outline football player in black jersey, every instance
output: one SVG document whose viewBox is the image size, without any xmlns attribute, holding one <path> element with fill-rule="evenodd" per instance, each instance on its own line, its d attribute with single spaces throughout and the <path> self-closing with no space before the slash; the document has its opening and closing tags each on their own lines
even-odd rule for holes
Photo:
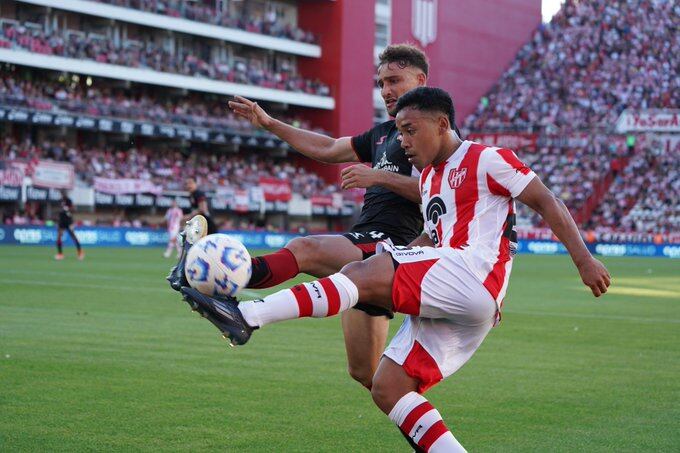
<svg viewBox="0 0 680 453">
<path fill-rule="evenodd" d="M 402 150 L 394 120 L 386 121 L 357 136 L 336 138 L 293 127 L 270 116 L 257 103 L 241 97 L 237 97 L 228 104 L 235 113 L 274 134 L 305 156 L 327 163 L 360 163 L 343 169 L 342 174 L 342 188 L 367 188 L 363 208 L 358 223 L 347 233 L 340 235 L 318 235 L 296 238 L 277 252 L 253 259 L 253 271 L 249 288 L 264 288 L 277 285 L 301 273 L 324 277 L 339 271 L 346 264 L 364 259 L 374 254 L 376 243 L 390 239 L 395 245 L 407 245 L 421 234 L 423 225 L 419 207 L 420 198 L 417 173 Z M 361 303 L 344 313 L 342 319 L 350 375 L 368 389 L 385 345 L 388 331 L 388 320 L 393 314 Z M 378 71 L 378 84 L 388 112 L 392 117 L 399 97 L 412 89 L 426 84 L 429 67 L 426 55 L 414 45 L 390 45 L 381 53 Z"/>
<path fill-rule="evenodd" d="M 187 178 L 185 181 L 185 187 L 190 195 L 190 200 L 192 211 L 185 217 L 192 218 L 197 215 L 201 215 L 207 220 L 207 234 L 212 234 L 217 233 L 217 228 L 209 213 L 207 198 L 204 192 L 198 189 L 196 181 L 194 178 Z"/>
<path fill-rule="evenodd" d="M 72 201 L 68 196 L 66 190 L 61 191 L 60 210 L 58 218 L 57 250 L 58 252 L 55 256 L 56 260 L 64 260 L 62 241 L 64 231 L 68 232 L 77 249 L 77 255 L 79 260 L 84 259 L 84 253 L 80 244 L 72 228 L 74 207 Z"/>
</svg>

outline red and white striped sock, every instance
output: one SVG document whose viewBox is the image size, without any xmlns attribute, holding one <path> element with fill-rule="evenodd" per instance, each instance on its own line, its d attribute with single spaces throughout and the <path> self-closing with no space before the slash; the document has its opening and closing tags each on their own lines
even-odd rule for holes
<svg viewBox="0 0 680 453">
<path fill-rule="evenodd" d="M 261 326 L 279 321 L 304 317 L 323 317 L 332 316 L 347 310 L 356 304 L 358 300 L 358 290 L 355 284 L 346 276 L 339 272 L 328 277 L 315 281 L 301 284 L 265 297 L 263 300 L 248 301 L 239 303 L 239 308 L 248 324 L 252 326 Z"/>
<path fill-rule="evenodd" d="M 415 392 L 409 392 L 398 401 L 390 412 L 388 416 L 400 429 L 406 435 L 425 451 L 434 453 L 445 452 L 462 452 L 466 451 L 455 438 L 445 425 L 439 412 L 421 395 Z"/>
</svg>

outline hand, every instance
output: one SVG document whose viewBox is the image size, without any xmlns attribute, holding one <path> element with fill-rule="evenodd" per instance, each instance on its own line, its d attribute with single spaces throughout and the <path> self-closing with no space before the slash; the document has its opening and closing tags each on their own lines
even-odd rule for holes
<svg viewBox="0 0 680 453">
<path fill-rule="evenodd" d="M 598 260 L 591 256 L 584 262 L 577 265 L 578 270 L 584 284 L 590 288 L 596 298 L 607 292 L 611 282 L 611 276 L 603 264 Z"/>
<path fill-rule="evenodd" d="M 266 113 L 257 103 L 249 100 L 240 96 L 235 96 L 235 100 L 227 102 L 229 107 L 237 115 L 248 120 L 252 124 L 256 127 L 261 127 L 267 129 L 273 121 L 273 118 Z"/>
<path fill-rule="evenodd" d="M 363 164 L 356 164 L 343 169 L 341 173 L 342 180 L 341 185 L 342 189 L 363 188 L 368 188 L 377 184 L 377 171 Z"/>
</svg>

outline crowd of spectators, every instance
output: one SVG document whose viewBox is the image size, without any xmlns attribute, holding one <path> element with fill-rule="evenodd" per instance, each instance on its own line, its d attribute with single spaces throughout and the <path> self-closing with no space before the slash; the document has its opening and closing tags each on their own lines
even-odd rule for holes
<svg viewBox="0 0 680 453">
<path fill-rule="evenodd" d="M 104 3 L 137 9 L 142 11 L 182 18 L 232 28 L 236 28 L 251 32 L 308 43 L 316 43 L 317 39 L 312 33 L 303 30 L 286 21 L 283 12 L 283 6 L 278 2 L 257 2 L 261 5 L 253 5 L 253 0 L 248 0 L 230 3 L 231 8 L 226 8 L 219 12 L 215 7 L 215 1 L 157 0 L 95 0 Z"/>
<path fill-rule="evenodd" d="M 185 153 L 169 149 L 133 148 L 124 150 L 91 146 L 75 147 L 63 141 L 37 144 L 28 139 L 18 142 L 6 136 L 0 144 L 0 162 L 12 160 L 33 161 L 40 159 L 52 159 L 71 163 L 74 167 L 77 186 L 92 186 L 96 177 L 119 179 L 123 178 L 140 179 L 150 181 L 166 190 L 184 190 L 184 178 L 195 177 L 202 190 L 246 189 L 258 185 L 260 177 L 273 177 L 290 183 L 292 192 L 306 198 L 331 195 L 340 190 L 337 184 L 329 184 L 318 175 L 295 164 L 288 159 L 275 158 L 264 154 L 252 153 L 245 155 L 201 152 Z"/>
<path fill-rule="evenodd" d="M 646 146 L 634 155 L 629 164 L 615 179 L 607 194 L 598 206 L 588 223 L 588 228 L 602 232 L 621 231 L 663 235 L 680 232 L 680 172 L 678 168 L 680 153 L 677 149 L 664 152 L 652 146 Z"/>
<path fill-rule="evenodd" d="M 626 157 L 628 151 L 620 142 L 604 135 L 594 134 L 584 136 L 568 141 L 556 141 L 552 143 L 548 140 L 543 140 L 543 144 L 534 152 L 528 152 L 521 154 L 521 159 L 541 177 L 545 185 L 549 188 L 562 200 L 572 213 L 577 214 L 584 206 L 587 200 L 593 195 L 595 187 L 612 171 L 618 168 Z M 541 225 L 541 217 L 525 206 L 519 203 L 518 222 L 522 225 Z"/>
<path fill-rule="evenodd" d="M 680 104 L 680 79 L 677 75 L 677 69 L 680 65 L 680 36 L 677 19 L 680 15 L 680 4 L 670 0 L 626 0 L 618 2 L 603 0 L 576 1 L 566 0 L 565 5 L 549 24 L 541 25 L 530 40 L 519 52 L 511 65 L 488 94 L 483 97 L 476 112 L 467 119 L 465 126 L 472 131 L 511 130 L 560 131 L 565 132 L 611 126 L 624 109 L 675 108 Z"/>
<path fill-rule="evenodd" d="M 141 86 L 137 92 L 123 88 L 118 89 L 102 84 L 88 86 L 82 83 L 74 83 L 70 80 L 58 81 L 45 79 L 31 80 L 6 72 L 0 72 L 0 103 L 11 107 L 23 107 L 52 112 L 65 112 L 107 117 L 218 129 L 247 133 L 265 133 L 254 129 L 249 122 L 231 112 L 226 106 L 226 102 L 209 101 L 196 94 L 180 98 L 161 100 L 152 92 L 143 90 Z M 282 115 L 278 118 L 295 126 L 323 133 L 322 129 L 313 127 L 308 121 L 295 117 Z"/>
<path fill-rule="evenodd" d="M 174 52 L 156 43 L 153 38 L 116 44 L 116 40 L 100 35 L 56 29 L 50 30 L 45 28 L 7 22 L 0 29 L 0 47 L 24 49 L 36 53 L 88 60 L 134 68 L 141 68 L 229 82 L 324 96 L 329 96 L 330 88 L 319 80 L 309 80 L 296 75 L 292 64 L 283 61 L 276 70 L 267 67 L 259 58 L 226 60 L 215 56 L 207 57 L 209 49 L 205 48 L 198 52 L 186 49 Z"/>
</svg>

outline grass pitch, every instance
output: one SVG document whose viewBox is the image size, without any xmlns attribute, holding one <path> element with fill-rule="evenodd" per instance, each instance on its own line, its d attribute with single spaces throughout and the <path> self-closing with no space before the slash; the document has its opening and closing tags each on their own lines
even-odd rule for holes
<svg viewBox="0 0 680 453">
<path fill-rule="evenodd" d="M 349 451 L 382 452 L 410 451 L 394 426 L 373 405 L 367 392 L 347 376 L 339 318 L 321 320 L 305 319 L 269 326 L 256 333 L 248 345 L 231 350 L 210 323 L 194 315 L 163 279 L 172 263 L 162 258 L 160 249 L 88 249 L 85 262 L 77 262 L 68 248 L 66 261 L 54 262 L 52 248 L 0 247 L 0 451 L 310 451 Z M 471 451 L 677 451 L 680 440 L 680 262 L 662 259 L 606 259 L 615 285 L 603 299 L 592 298 L 566 257 L 517 256 L 501 327 L 494 329 L 474 357 L 463 369 L 427 394 L 460 442 Z M 392 332 L 396 331 L 400 319 L 393 320 Z"/>
</svg>

